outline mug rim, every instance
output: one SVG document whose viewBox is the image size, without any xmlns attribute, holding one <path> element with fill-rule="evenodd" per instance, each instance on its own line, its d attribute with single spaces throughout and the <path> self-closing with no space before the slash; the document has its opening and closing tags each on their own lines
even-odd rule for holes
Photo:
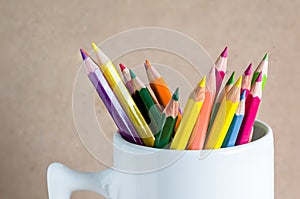
<svg viewBox="0 0 300 199">
<path fill-rule="evenodd" d="M 118 131 L 115 134 L 114 139 L 118 139 L 121 143 L 127 145 L 132 148 L 134 148 L 138 150 L 146 150 L 149 152 L 157 152 L 162 150 L 170 152 L 175 152 L 182 151 L 188 153 L 193 153 L 202 151 L 205 152 L 211 151 L 218 152 L 227 152 L 239 150 L 253 146 L 255 147 L 257 145 L 266 140 L 271 138 L 272 139 L 273 134 L 272 130 L 270 126 L 264 122 L 259 120 L 255 120 L 254 126 L 261 128 L 267 132 L 261 137 L 256 140 L 252 141 L 248 143 L 236 146 L 223 148 L 215 149 L 211 149 L 191 150 L 176 150 L 161 148 L 156 148 L 147 146 L 143 146 L 132 143 L 126 140 L 122 137 Z"/>
</svg>

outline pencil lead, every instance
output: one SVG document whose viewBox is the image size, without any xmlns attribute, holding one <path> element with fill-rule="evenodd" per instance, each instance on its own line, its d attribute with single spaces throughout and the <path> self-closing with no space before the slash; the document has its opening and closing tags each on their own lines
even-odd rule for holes
<svg viewBox="0 0 300 199">
<path fill-rule="evenodd" d="M 242 77 L 241 75 L 235 84 L 236 87 L 241 87 L 242 81 Z"/>
<path fill-rule="evenodd" d="M 263 58 L 263 61 L 268 61 L 269 57 L 268 53 L 266 53 Z"/>
<path fill-rule="evenodd" d="M 251 75 L 252 71 L 252 63 L 250 63 L 246 70 L 245 69 L 244 75 L 247 76 Z"/>
<path fill-rule="evenodd" d="M 135 73 L 131 70 L 128 71 L 130 71 L 130 75 L 132 79 L 135 79 L 136 77 Z"/>
<path fill-rule="evenodd" d="M 228 47 L 226 46 L 224 50 L 222 52 L 220 56 L 224 58 L 226 58 L 228 55 Z"/>
<path fill-rule="evenodd" d="M 259 74 L 259 75 L 256 80 L 256 82 L 258 82 L 262 81 L 262 70 Z"/>
<path fill-rule="evenodd" d="M 151 65 L 148 59 L 146 59 L 144 64 L 146 68 L 147 69 L 151 67 Z"/>
<path fill-rule="evenodd" d="M 151 65 L 148 59 L 146 59 L 145 62 L 147 65 Z"/>
<path fill-rule="evenodd" d="M 126 68 L 121 62 L 119 65 L 122 72 L 125 68 L 126 70 Z"/>
<path fill-rule="evenodd" d="M 84 60 L 88 57 L 88 53 L 83 49 L 80 49 L 81 55 L 83 60 Z"/>
<path fill-rule="evenodd" d="M 200 80 L 199 87 L 204 88 L 206 84 L 206 77 L 205 75 L 201 81 Z"/>
<path fill-rule="evenodd" d="M 95 52 L 97 52 L 99 49 L 97 45 L 93 42 L 92 43 L 92 47 Z"/>
<path fill-rule="evenodd" d="M 226 86 L 231 85 L 235 84 L 234 83 L 235 71 L 233 71 L 231 75 L 226 84 Z"/>
<path fill-rule="evenodd" d="M 179 97 L 179 88 L 177 87 L 173 95 L 172 94 L 172 99 L 176 101 L 178 101 Z"/>
<path fill-rule="evenodd" d="M 240 97 L 240 101 L 243 100 L 245 100 L 246 96 L 246 90 L 245 88 L 242 92 L 241 96 Z"/>
</svg>

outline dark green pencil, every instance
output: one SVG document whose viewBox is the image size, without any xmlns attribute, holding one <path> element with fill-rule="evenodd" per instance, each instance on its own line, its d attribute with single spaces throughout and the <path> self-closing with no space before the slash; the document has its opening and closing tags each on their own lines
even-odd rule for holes
<svg viewBox="0 0 300 199">
<path fill-rule="evenodd" d="M 179 89 L 177 88 L 168 104 L 167 105 L 162 114 L 161 120 L 159 125 L 159 129 L 156 135 L 155 136 L 155 140 L 154 147 L 158 148 L 162 148 L 166 146 L 170 143 L 171 140 L 170 140 L 173 133 L 174 129 L 178 116 L 178 112 L 179 104 L 178 99 L 179 93 Z"/>
<path fill-rule="evenodd" d="M 148 89 L 140 79 L 136 76 L 132 70 L 130 70 L 130 74 L 132 79 L 132 85 L 134 92 L 134 94 L 135 98 L 139 100 L 139 103 L 142 103 L 146 109 L 146 113 L 143 113 L 148 115 L 150 119 L 149 126 L 153 133 L 157 132 L 159 123 L 161 118 L 161 112 L 158 107 L 153 100 L 151 95 Z"/>
</svg>

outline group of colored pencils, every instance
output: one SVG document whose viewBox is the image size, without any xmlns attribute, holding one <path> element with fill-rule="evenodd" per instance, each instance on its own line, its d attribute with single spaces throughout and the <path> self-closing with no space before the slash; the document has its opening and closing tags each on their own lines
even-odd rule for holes
<svg viewBox="0 0 300 199">
<path fill-rule="evenodd" d="M 163 78 L 155 67 L 147 59 L 144 64 L 150 86 L 144 83 L 131 69 L 127 68 L 124 64 L 120 64 L 120 70 L 123 77 L 123 81 L 112 62 L 93 42 L 92 44 L 95 54 L 95 60 L 84 50 L 80 49 L 83 60 L 88 76 L 115 123 L 121 136 L 128 141 L 135 144 L 158 148 L 168 148 L 178 150 L 191 150 L 214 149 L 244 144 L 251 141 L 253 133 L 253 126 L 259 107 L 268 71 L 268 54 L 265 55 L 252 75 L 252 64 L 249 65 L 243 74 L 235 81 L 235 72 L 232 73 L 224 88 L 221 91 L 221 86 L 225 77 L 227 67 L 228 47 L 224 49 L 207 75 L 202 78 L 191 93 L 182 113 L 179 107 L 179 87 L 172 93 Z"/>
</svg>

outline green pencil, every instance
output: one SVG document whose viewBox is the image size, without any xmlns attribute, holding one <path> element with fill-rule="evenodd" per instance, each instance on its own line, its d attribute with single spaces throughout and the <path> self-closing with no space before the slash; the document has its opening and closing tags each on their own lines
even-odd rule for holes
<svg viewBox="0 0 300 199">
<path fill-rule="evenodd" d="M 130 74 L 132 79 L 132 84 L 134 92 L 135 97 L 141 100 L 140 103 L 143 103 L 146 108 L 147 114 L 149 115 L 150 121 L 149 126 L 153 133 L 157 132 L 157 131 L 161 116 L 161 112 L 158 107 L 153 100 L 151 95 L 148 89 L 140 79 L 136 76 L 132 70 L 130 70 Z"/>
<path fill-rule="evenodd" d="M 266 53 L 263 58 L 254 72 L 253 77 L 251 83 L 251 87 L 254 84 L 260 73 L 261 71 L 262 73 L 262 88 L 263 90 L 267 79 L 268 73 L 268 60 L 269 56 L 268 53 Z"/>
<path fill-rule="evenodd" d="M 178 112 L 179 104 L 178 99 L 179 93 L 179 89 L 177 88 L 172 97 L 166 106 L 162 114 L 161 121 L 160 119 L 159 129 L 156 135 L 154 136 L 156 137 L 154 147 L 158 148 L 162 148 L 169 144 L 172 135 L 175 127 L 178 116 Z"/>
</svg>

